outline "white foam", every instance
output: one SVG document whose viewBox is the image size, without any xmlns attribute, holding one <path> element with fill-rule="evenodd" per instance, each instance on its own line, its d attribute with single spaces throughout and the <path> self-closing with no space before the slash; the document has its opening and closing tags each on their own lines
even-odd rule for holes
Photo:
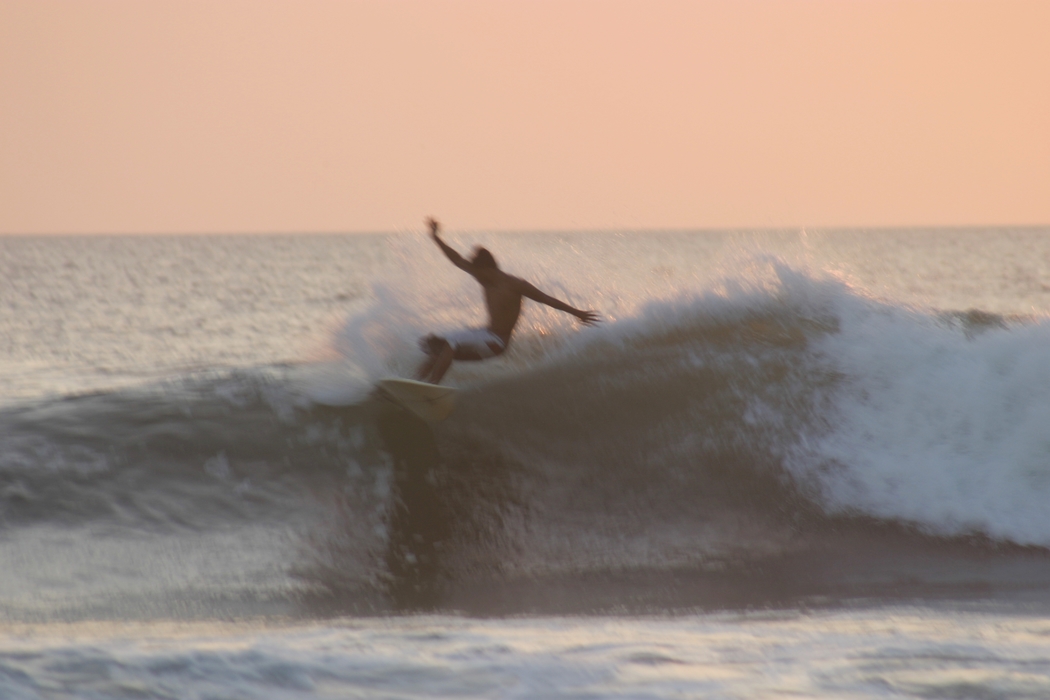
<svg viewBox="0 0 1050 700">
<path fill-rule="evenodd" d="M 433 615 L 335 621 L 327 623 L 96 623 L 9 627 L 0 632 L 0 695 L 18 700 L 43 697 L 235 697 L 250 700 L 299 700 L 317 697 L 440 697 L 561 698 L 802 697 L 808 698 L 927 697 L 981 697 L 1046 697 L 1050 690 L 1050 665 L 1046 657 L 1047 620 L 1037 616 L 894 608 L 818 612 L 762 612 L 652 617 L 568 617 L 477 620 Z"/>
<path fill-rule="evenodd" d="M 931 313 L 873 301 L 854 295 L 841 295 L 836 306 L 840 329 L 817 342 L 816 349 L 833 370 L 844 375 L 825 405 L 826 432 L 810 438 L 806 457 L 795 461 L 796 470 L 817 480 L 829 507 L 836 511 L 856 511 L 880 517 L 905 519 L 941 534 L 981 533 L 1026 544 L 1050 545 L 1050 395 L 1050 321 L 1040 319 L 1007 328 L 993 327 L 974 334 Z"/>
<path fill-rule="evenodd" d="M 298 389 L 311 402 L 327 406 L 349 406 L 359 403 L 365 399 L 371 387 L 372 383 L 357 364 L 343 360 L 313 363 L 300 367 L 294 378 Z"/>
</svg>

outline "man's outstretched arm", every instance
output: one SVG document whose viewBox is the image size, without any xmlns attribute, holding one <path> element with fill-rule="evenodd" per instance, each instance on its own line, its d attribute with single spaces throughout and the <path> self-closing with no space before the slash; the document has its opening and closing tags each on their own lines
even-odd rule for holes
<svg viewBox="0 0 1050 700">
<path fill-rule="evenodd" d="M 439 235 L 439 222 L 432 217 L 425 220 L 430 230 L 431 237 L 450 261 L 459 268 L 469 273 L 474 274 L 474 265 L 465 259 L 456 251 L 446 244 L 441 239 Z"/>
<path fill-rule="evenodd" d="M 600 317 L 596 312 L 577 309 L 557 299 L 546 294 L 528 282 L 518 279 L 518 290 L 523 296 L 561 311 L 574 315 L 583 323 L 587 325 L 593 325 L 600 321 Z"/>
</svg>

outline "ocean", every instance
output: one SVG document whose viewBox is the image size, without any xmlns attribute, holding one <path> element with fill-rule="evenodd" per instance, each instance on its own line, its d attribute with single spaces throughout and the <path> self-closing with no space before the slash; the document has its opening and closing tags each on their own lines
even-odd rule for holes
<svg viewBox="0 0 1050 700">
<path fill-rule="evenodd" d="M 595 328 L 529 301 L 507 354 L 484 362 L 455 364 L 444 382 L 462 390 L 453 416 L 432 427 L 370 395 L 377 378 L 410 375 L 423 358 L 416 341 L 424 334 L 485 324 L 479 287 L 448 262 L 421 231 L 378 235 L 0 236 L 0 698 L 865 698 L 1046 698 L 1050 689 L 1050 229 L 969 229 L 506 233 L 451 231 L 445 240 L 463 252 L 485 244 L 504 268 L 576 307 L 602 314 Z"/>
</svg>

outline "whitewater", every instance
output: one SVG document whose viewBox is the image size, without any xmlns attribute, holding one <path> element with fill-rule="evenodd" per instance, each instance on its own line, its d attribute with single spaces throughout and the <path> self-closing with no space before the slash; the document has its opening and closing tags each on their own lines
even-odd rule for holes
<svg viewBox="0 0 1050 700">
<path fill-rule="evenodd" d="M 461 390 L 457 411 L 433 427 L 369 398 L 376 378 L 409 375 L 421 360 L 420 335 L 483 323 L 480 290 L 419 232 L 377 235 L 0 237 L 0 696 L 5 697 L 738 697 L 1043 697 L 1050 693 L 1050 430 L 1050 229 L 450 233 L 446 240 L 462 251 L 482 243 L 506 269 L 571 304 L 603 315 L 597 328 L 528 301 L 508 353 L 485 363 L 457 363 L 445 381 Z"/>
</svg>

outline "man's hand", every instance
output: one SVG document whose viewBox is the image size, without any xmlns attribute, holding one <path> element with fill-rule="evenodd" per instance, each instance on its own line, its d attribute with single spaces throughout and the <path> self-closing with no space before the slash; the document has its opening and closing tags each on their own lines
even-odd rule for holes
<svg viewBox="0 0 1050 700">
<path fill-rule="evenodd" d="M 586 325 L 595 325 L 601 321 L 600 317 L 596 312 L 590 311 L 581 311 L 576 315 L 580 322 Z"/>
<path fill-rule="evenodd" d="M 438 238 L 439 222 L 432 217 L 428 217 L 425 222 L 429 228 L 431 238 L 436 241 Z"/>
</svg>

